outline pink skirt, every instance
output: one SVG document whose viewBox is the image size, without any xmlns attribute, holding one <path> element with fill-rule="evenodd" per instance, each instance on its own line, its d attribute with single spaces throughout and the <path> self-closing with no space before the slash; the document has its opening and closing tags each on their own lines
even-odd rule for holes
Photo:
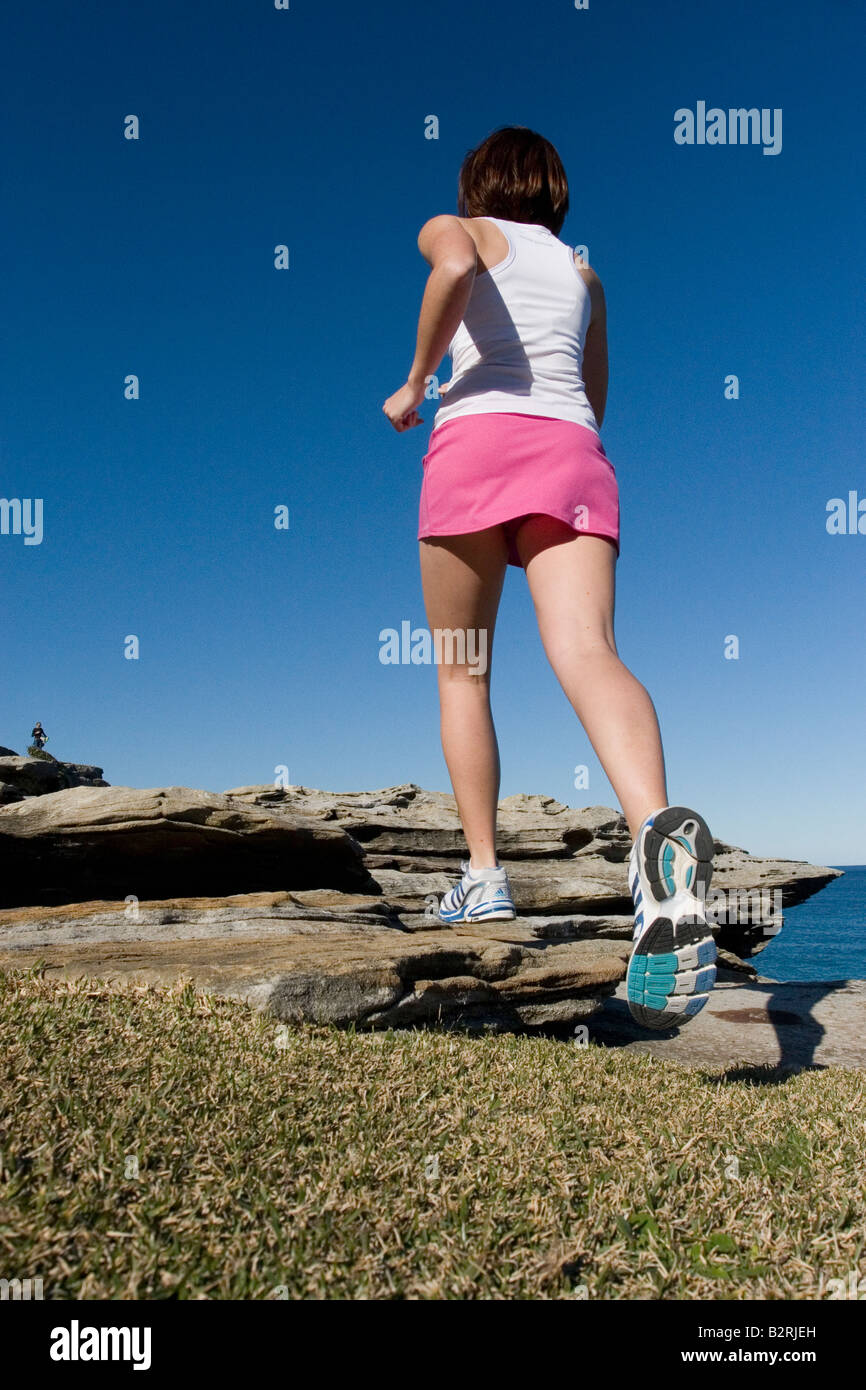
<svg viewBox="0 0 866 1390">
<path fill-rule="evenodd" d="M 507 412 L 487 412 L 454 417 L 433 428 L 422 464 L 423 474 L 419 513 L 419 539 L 470 533 L 504 524 L 508 547 L 508 563 L 522 568 L 515 542 L 517 528 L 528 516 L 539 513 L 556 517 L 581 533 L 607 537 L 619 548 L 619 499 L 616 475 L 597 434 L 587 426 L 554 418 Z"/>
</svg>

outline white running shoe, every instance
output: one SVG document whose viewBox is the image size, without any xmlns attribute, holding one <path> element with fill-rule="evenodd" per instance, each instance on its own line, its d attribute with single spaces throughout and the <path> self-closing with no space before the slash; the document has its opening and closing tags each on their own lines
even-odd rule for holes
<svg viewBox="0 0 866 1390">
<path fill-rule="evenodd" d="M 641 826 L 629 856 L 628 875 L 635 906 L 634 945 L 627 972 L 627 994 L 631 1014 L 643 1027 L 659 1030 L 680 1026 L 701 1011 L 716 980 L 716 945 L 703 908 L 712 873 L 713 840 L 705 821 L 693 810 L 680 806 L 662 808 L 648 817 Z"/>
<path fill-rule="evenodd" d="M 447 922 L 514 920 L 517 915 L 506 871 L 503 867 L 472 870 L 467 861 L 460 864 L 462 880 L 442 898 L 438 915 L 441 920 Z"/>
</svg>

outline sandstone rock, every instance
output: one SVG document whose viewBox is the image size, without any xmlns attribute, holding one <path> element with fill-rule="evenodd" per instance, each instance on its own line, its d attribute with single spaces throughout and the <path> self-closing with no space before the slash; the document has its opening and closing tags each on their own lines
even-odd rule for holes
<svg viewBox="0 0 866 1390">
<path fill-rule="evenodd" d="M 839 871 L 793 862 L 755 859 L 739 851 L 719 856 L 708 905 L 715 907 L 719 944 L 741 957 L 758 953 L 779 930 L 782 923 L 774 905 L 776 891 L 783 907 L 803 900 L 838 875 Z M 528 860 L 508 863 L 509 875 L 519 912 L 530 915 L 632 917 L 624 865 L 580 853 L 569 859 Z M 458 867 L 444 864 L 440 871 L 418 872 L 372 868 L 387 900 L 403 914 L 426 912 L 453 883 Z"/>
<path fill-rule="evenodd" d="M 39 815 L 23 814 L 23 807 L 0 809 L 0 862 L 10 834 L 20 837 L 19 871 L 0 884 L 0 902 L 51 902 L 132 893 L 140 898 L 174 895 L 241 893 L 249 890 L 311 887 L 381 893 L 388 907 L 409 928 L 428 930 L 434 923 L 438 900 L 456 878 L 465 848 L 453 796 L 405 784 L 372 792 L 333 793 L 301 787 L 244 787 L 222 795 L 184 791 L 181 796 L 209 800 L 214 814 L 197 818 L 190 806 L 169 809 L 164 798 L 177 798 L 178 789 L 145 792 L 105 788 L 101 802 L 83 803 L 81 825 L 77 825 L 78 803 L 62 801 L 65 793 L 39 796 Z M 503 799 L 499 813 L 503 850 L 522 916 L 567 919 L 631 917 L 625 866 L 630 842 L 623 816 L 606 807 L 570 808 L 548 797 L 522 794 Z M 759 859 L 718 841 L 713 892 L 736 897 L 736 913 L 720 915 L 719 945 L 743 958 L 759 952 L 780 926 L 780 908 L 802 900 L 839 872 L 799 863 Z M 355 843 L 355 878 L 334 877 L 314 845 L 345 836 Z M 278 839 L 289 828 L 296 848 L 290 865 L 279 865 Z M 15 759 L 41 771 L 26 773 L 36 779 L 51 777 L 51 763 Z M 232 806 L 236 817 L 249 817 L 245 832 L 219 820 Z M 297 827 L 306 826 L 309 863 L 304 867 Z M 136 809 L 141 799 L 162 798 L 162 811 Z M 104 825 L 99 824 L 98 804 L 115 808 Z M 44 876 L 44 887 L 34 891 L 34 867 Z M 219 841 L 235 847 L 226 857 L 216 849 Z M 357 842 L 368 854 L 363 869 L 358 860 Z M 165 851 L 170 847 L 177 851 L 169 865 Z M 585 925 L 572 934 L 587 935 Z"/>
<path fill-rule="evenodd" d="M 22 797 L 39 795 L 59 790 L 63 787 L 56 764 L 46 760 L 13 755 L 0 757 L 0 782 L 12 788 Z"/>
<path fill-rule="evenodd" d="M 247 787 L 219 795 L 187 789 L 80 788 L 39 794 L 0 809 L 0 904 L 0 966 L 45 959 L 48 971 L 165 981 L 187 976 L 203 987 L 238 995 L 288 1021 L 327 1021 L 373 1028 L 432 1022 L 478 1028 L 567 1028 L 597 1013 L 624 975 L 633 930 L 625 863 L 631 841 L 621 815 L 604 806 L 575 810 L 544 796 L 509 796 L 500 805 L 503 848 L 521 915 L 515 922 L 446 926 L 437 919 L 439 897 L 454 883 L 465 848 L 452 796 L 407 785 L 372 792 L 330 793 L 304 788 Z M 714 888 L 751 896 L 742 923 L 726 922 L 718 931 L 723 980 L 756 976 L 741 958 L 756 953 L 781 924 L 772 889 L 788 905 L 816 891 L 839 872 L 796 862 L 757 859 L 718 840 Z"/>
<path fill-rule="evenodd" d="M 590 1042 L 649 1054 L 685 1065 L 713 1070 L 739 1068 L 757 1084 L 773 1084 L 785 1074 L 813 1068 L 836 1066 L 857 1069 L 866 1069 L 866 1038 L 862 1024 L 866 1008 L 866 981 L 848 980 L 781 983 L 763 979 L 749 982 L 729 980 L 718 983 L 703 1011 L 680 1032 L 648 1034 L 631 1020 L 622 986 L 588 1025 Z"/>
<path fill-rule="evenodd" d="M 287 1022 L 313 1022 L 379 1028 L 424 1023 L 475 1028 L 516 1029 L 571 1025 L 593 1015 L 623 976 L 625 947 L 597 940 L 542 942 L 456 935 L 445 929 L 409 933 L 377 911 L 363 912 L 363 902 L 339 919 L 287 892 L 220 899 L 162 901 L 139 906 L 132 919 L 126 904 L 99 902 L 45 909 L 21 908 L 0 912 L 0 968 L 25 967 L 41 960 L 48 976 L 90 975 L 107 979 L 166 983 L 189 977 L 198 987 L 242 998 Z"/>
<path fill-rule="evenodd" d="M 255 938 L 337 933 L 344 936 L 363 929 L 404 928 L 381 898 L 328 891 L 329 906 L 325 907 L 306 901 L 317 893 L 280 891 L 243 894 L 224 897 L 190 897 L 134 902 L 96 900 L 53 906 L 28 906 L 0 910 L 0 944 L 10 947 L 64 945 L 85 942 L 177 941 L 202 939 Z"/>
<path fill-rule="evenodd" d="M 376 892 L 358 845 L 342 828 L 283 811 L 278 816 L 223 795 L 177 787 L 145 790 L 115 787 L 73 789 L 40 796 L 0 809 L 0 905 L 72 902 L 95 898 L 154 898 L 275 889 L 328 887 Z"/>
<path fill-rule="evenodd" d="M 238 800 L 279 810 L 289 808 L 345 828 L 366 847 L 368 865 L 387 900 L 403 915 L 428 912 L 459 874 L 459 861 L 466 852 L 453 795 L 405 784 L 372 792 L 334 793 L 303 787 L 241 787 L 229 793 Z M 609 807 L 570 808 L 547 796 L 520 794 L 502 799 L 499 808 L 500 857 L 506 862 L 520 912 L 533 915 L 630 915 L 632 908 L 625 865 L 631 843 L 625 819 Z M 756 858 L 717 839 L 711 906 L 715 910 L 719 945 L 742 958 L 757 954 L 781 928 L 781 910 L 805 899 L 839 874 L 837 870 L 796 862 Z"/>
<path fill-rule="evenodd" d="M 341 824 L 373 854 L 415 856 L 419 854 L 447 856 L 454 860 L 465 854 L 465 843 L 453 796 L 447 793 L 429 792 L 410 783 L 372 793 L 329 793 L 303 787 L 244 787 L 231 790 L 230 795 L 253 804 L 287 808 Z M 499 830 L 500 857 L 507 859 L 559 856 L 591 844 L 598 831 L 623 818 L 606 808 L 571 809 L 549 797 L 520 795 L 506 798 L 500 803 Z"/>
<path fill-rule="evenodd" d="M 0 793 L 7 788 L 5 795 L 0 795 L 0 802 L 24 799 L 29 796 L 38 796 L 78 786 L 108 786 L 102 775 L 104 769 L 91 765 L 61 762 L 46 753 L 41 758 L 19 756 L 9 749 L 0 749 Z"/>
</svg>

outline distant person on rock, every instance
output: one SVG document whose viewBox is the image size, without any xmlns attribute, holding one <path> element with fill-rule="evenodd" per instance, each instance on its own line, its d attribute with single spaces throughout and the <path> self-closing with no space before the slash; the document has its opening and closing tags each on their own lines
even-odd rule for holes
<svg viewBox="0 0 866 1390">
<path fill-rule="evenodd" d="M 665 1029 L 685 1022 L 703 1008 L 716 978 L 716 947 L 704 906 L 712 871 L 713 838 L 702 816 L 684 806 L 669 806 L 659 725 L 650 695 L 618 657 L 614 636 L 614 596 L 620 525 L 618 480 L 599 437 L 609 383 L 605 296 L 598 274 L 559 236 L 569 205 L 568 181 L 558 153 L 546 138 L 523 125 L 498 128 L 465 156 L 458 178 L 458 215 L 434 215 L 419 231 L 418 248 L 431 267 L 420 310 L 414 360 L 407 380 L 382 406 L 398 433 L 424 423 L 418 412 L 446 352 L 453 361 L 423 460 L 418 533 L 425 604 L 431 636 L 448 639 L 447 659 L 436 649 L 443 747 L 469 852 L 462 879 L 443 899 L 438 914 L 445 923 L 510 920 L 517 916 L 506 871 L 496 856 L 496 823 L 500 776 L 498 747 L 490 707 L 490 649 L 507 565 L 525 570 L 545 653 L 620 800 L 633 840 L 627 871 L 635 909 L 634 942 L 626 978 L 631 1014 L 646 1028 Z M 691 580 L 672 561 L 671 594 L 649 598 L 661 648 L 695 596 Z M 635 553 L 658 538 L 639 535 L 641 519 L 634 518 Z M 583 202 L 593 194 L 588 178 L 580 184 Z"/>
<path fill-rule="evenodd" d="M 32 731 L 32 739 L 37 748 L 41 751 L 44 747 L 47 737 L 41 724 L 41 721 L 37 721 Z"/>
</svg>

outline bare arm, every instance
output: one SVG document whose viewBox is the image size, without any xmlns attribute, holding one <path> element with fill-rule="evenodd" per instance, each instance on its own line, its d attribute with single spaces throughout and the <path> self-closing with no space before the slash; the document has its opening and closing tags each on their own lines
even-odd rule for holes
<svg viewBox="0 0 866 1390">
<path fill-rule="evenodd" d="M 418 236 L 418 248 L 431 266 L 420 309 L 414 360 L 405 384 L 386 401 L 383 409 L 398 431 L 422 423 L 414 409 L 424 398 L 426 378 L 435 372 L 463 316 L 469 301 L 476 272 L 477 256 L 475 242 L 456 216 L 440 215 L 427 221 Z"/>
<path fill-rule="evenodd" d="M 421 384 L 439 365 L 467 307 L 476 273 L 476 244 L 456 216 L 442 215 L 430 219 L 422 228 L 418 238 L 418 248 L 431 266 L 420 310 L 415 357 L 408 379 L 410 383 Z"/>
<path fill-rule="evenodd" d="M 606 406 L 609 377 L 606 304 L 602 282 L 594 270 L 587 266 L 578 266 L 579 271 L 589 291 L 591 300 L 591 317 L 584 348 L 583 363 L 583 377 L 587 396 L 600 429 L 602 424 Z"/>
</svg>

